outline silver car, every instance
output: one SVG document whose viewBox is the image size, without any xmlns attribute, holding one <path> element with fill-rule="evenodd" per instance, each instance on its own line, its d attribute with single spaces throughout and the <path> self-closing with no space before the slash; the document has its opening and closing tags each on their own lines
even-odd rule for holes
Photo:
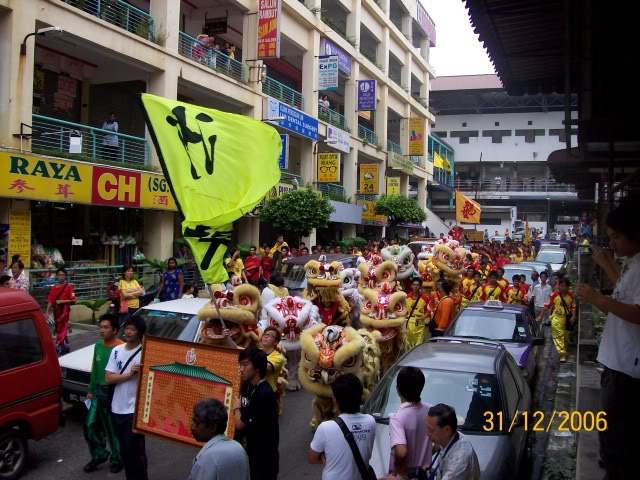
<svg viewBox="0 0 640 480">
<path fill-rule="evenodd" d="M 401 401 L 396 389 L 396 378 L 400 368 L 406 366 L 418 367 L 423 371 L 426 381 L 421 397 L 422 402 L 432 405 L 443 403 L 453 407 L 457 413 L 459 428 L 471 442 L 479 460 L 482 480 L 515 479 L 526 452 L 527 433 L 524 427 L 522 416 L 515 413 L 530 410 L 532 401 L 530 389 L 520 372 L 512 357 L 500 343 L 481 340 L 448 337 L 432 340 L 416 347 L 401 358 L 384 376 L 363 407 L 363 412 L 373 415 L 377 423 L 374 449 L 370 463 L 379 477 L 388 472 L 390 458 L 389 415 L 400 408 Z"/>
<path fill-rule="evenodd" d="M 542 246 L 536 258 L 536 262 L 542 262 L 550 264 L 552 270 L 551 274 L 556 273 L 564 273 L 567 261 L 567 251 L 563 248 Z"/>
</svg>

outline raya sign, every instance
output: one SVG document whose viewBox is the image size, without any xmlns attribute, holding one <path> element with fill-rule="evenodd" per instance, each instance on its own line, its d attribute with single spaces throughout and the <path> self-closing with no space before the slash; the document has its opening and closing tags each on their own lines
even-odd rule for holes
<svg viewBox="0 0 640 480">
<path fill-rule="evenodd" d="M 359 194 L 378 194 L 378 176 L 379 168 L 378 164 L 360 164 L 359 189 Z"/>
<path fill-rule="evenodd" d="M 175 203 L 164 177 L 158 174 L 85 163 L 4 152 L 0 152 L 0 196 L 7 197 L 63 203 L 92 204 L 110 206 L 167 210 L 176 210 Z"/>
<path fill-rule="evenodd" d="M 280 20 L 282 16 L 281 7 L 282 9 L 282 0 L 260 0 L 258 10 L 257 59 L 280 58 Z"/>
<path fill-rule="evenodd" d="M 239 397 L 240 377 L 238 362 L 238 350 L 145 335 L 142 353 L 142 367 L 137 395 L 134 423 L 134 428 L 139 432 L 193 446 L 202 446 L 193 437 L 190 429 L 194 404 L 202 400 L 213 398 L 221 401 L 228 411 L 232 410 L 234 399 Z M 235 428 L 233 415 L 229 415 L 225 433 L 228 438 L 233 438 Z"/>
<path fill-rule="evenodd" d="M 340 154 L 334 153 L 318 153 L 318 183 L 339 183 L 340 179 Z"/>
</svg>

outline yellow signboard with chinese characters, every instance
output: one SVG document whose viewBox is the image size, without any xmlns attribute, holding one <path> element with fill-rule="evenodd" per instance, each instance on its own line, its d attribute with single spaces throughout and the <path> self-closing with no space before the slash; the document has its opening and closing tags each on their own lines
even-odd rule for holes
<svg viewBox="0 0 640 480">
<path fill-rule="evenodd" d="M 0 152 L 0 197 L 5 197 L 61 203 L 89 204 L 98 205 L 165 210 L 176 210 L 175 202 L 166 181 L 162 175 L 82 162 L 8 152 Z"/>
<path fill-rule="evenodd" d="M 411 117 L 409 120 L 409 155 L 414 156 L 422 156 L 425 152 L 425 118 L 415 117 Z"/>
<path fill-rule="evenodd" d="M 360 164 L 359 187 L 359 194 L 371 194 L 375 195 L 379 193 L 378 181 L 379 173 L 379 164 Z"/>
<path fill-rule="evenodd" d="M 389 195 L 400 195 L 400 177 L 387 177 L 387 183 L 386 194 Z"/>
<path fill-rule="evenodd" d="M 318 183 L 340 183 L 340 154 L 336 153 L 318 153 Z"/>
<path fill-rule="evenodd" d="M 386 215 L 377 215 L 375 212 L 375 201 L 362 200 L 358 200 L 357 204 L 362 206 L 362 221 L 366 223 L 378 225 L 385 225 L 387 220 Z"/>
<path fill-rule="evenodd" d="M 20 255 L 25 266 L 29 268 L 31 264 L 31 210 L 9 210 L 9 246 L 8 244 L 9 253 L 6 258 L 10 258 L 14 255 Z"/>
</svg>

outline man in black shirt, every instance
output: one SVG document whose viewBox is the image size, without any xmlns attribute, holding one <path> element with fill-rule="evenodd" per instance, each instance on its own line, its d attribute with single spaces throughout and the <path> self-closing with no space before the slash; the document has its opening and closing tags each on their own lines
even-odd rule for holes
<svg viewBox="0 0 640 480">
<path fill-rule="evenodd" d="M 278 412 L 275 394 L 265 379 L 267 371 L 267 355 L 256 347 L 250 347 L 240 352 L 239 361 L 242 384 L 241 391 L 241 398 L 236 400 L 233 411 L 236 429 L 239 433 L 244 435 L 247 453 L 249 458 L 251 480 L 272 480 L 277 479 L 279 468 L 279 455 L 278 451 L 279 437 Z"/>
</svg>

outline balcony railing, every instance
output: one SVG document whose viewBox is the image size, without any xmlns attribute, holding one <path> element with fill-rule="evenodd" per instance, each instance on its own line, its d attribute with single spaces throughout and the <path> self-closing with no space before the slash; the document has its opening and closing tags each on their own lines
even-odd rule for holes
<svg viewBox="0 0 640 480">
<path fill-rule="evenodd" d="M 400 145 L 389 140 L 387 142 L 387 151 L 396 153 L 400 155 L 402 155 L 402 149 Z"/>
<path fill-rule="evenodd" d="M 358 125 L 358 135 L 360 139 L 369 144 L 377 145 L 377 137 L 376 133 L 372 131 L 361 125 Z"/>
<path fill-rule="evenodd" d="M 155 41 L 154 25 L 152 17 L 146 12 L 122 0 L 62 0 L 66 3 L 92 15 L 148 40 Z"/>
<path fill-rule="evenodd" d="M 421 166 L 423 168 L 425 167 L 421 165 L 422 157 L 420 156 L 409 156 L 410 160 L 413 164 L 417 166 Z"/>
<path fill-rule="evenodd" d="M 322 195 L 331 200 L 342 202 L 346 202 L 345 191 L 344 186 L 340 185 L 328 183 L 318 183 L 317 186 L 318 190 L 323 193 Z"/>
<path fill-rule="evenodd" d="M 378 195 L 366 194 L 358 194 L 360 193 L 356 194 L 355 195 L 356 200 L 367 201 L 377 201 L 378 197 Z"/>
<path fill-rule="evenodd" d="M 327 107 L 319 106 L 318 115 L 319 119 L 339 128 L 343 130 L 347 131 L 348 127 L 347 128 L 345 117 L 341 114 Z"/>
<path fill-rule="evenodd" d="M 539 192 L 562 193 L 576 193 L 575 186 L 571 184 L 556 183 L 554 179 L 540 178 L 530 178 L 513 180 L 512 179 L 492 179 L 468 180 L 456 179 L 455 184 L 456 188 L 463 191 L 475 192 L 476 188 L 480 192 L 511 192 L 515 193 L 522 192 Z"/>
<path fill-rule="evenodd" d="M 179 41 L 179 53 L 183 56 L 202 64 L 217 72 L 241 82 L 246 82 L 246 70 L 244 65 L 240 62 L 228 56 L 217 50 L 206 45 L 194 38 L 184 32 L 180 32 Z"/>
<path fill-rule="evenodd" d="M 124 134 L 80 124 L 65 121 L 40 115 L 32 114 L 32 121 L 33 134 L 32 143 L 32 149 L 38 152 L 53 155 L 57 155 L 97 163 L 120 163 L 128 165 L 150 165 L 150 155 L 149 144 L 145 138 Z M 71 138 L 80 138 L 80 153 L 70 153 Z"/>
<path fill-rule="evenodd" d="M 453 186 L 453 178 L 451 173 L 443 170 L 439 168 L 434 168 L 433 174 L 434 180 L 442 184 L 449 186 Z"/>
<path fill-rule="evenodd" d="M 293 185 L 297 187 L 302 187 L 304 186 L 302 177 L 298 175 L 294 174 L 281 170 L 281 182 Z"/>
<path fill-rule="evenodd" d="M 262 86 L 262 92 L 267 95 L 277 99 L 291 106 L 300 110 L 304 110 L 304 100 L 303 95 L 299 92 L 267 76 L 264 80 Z"/>
</svg>

